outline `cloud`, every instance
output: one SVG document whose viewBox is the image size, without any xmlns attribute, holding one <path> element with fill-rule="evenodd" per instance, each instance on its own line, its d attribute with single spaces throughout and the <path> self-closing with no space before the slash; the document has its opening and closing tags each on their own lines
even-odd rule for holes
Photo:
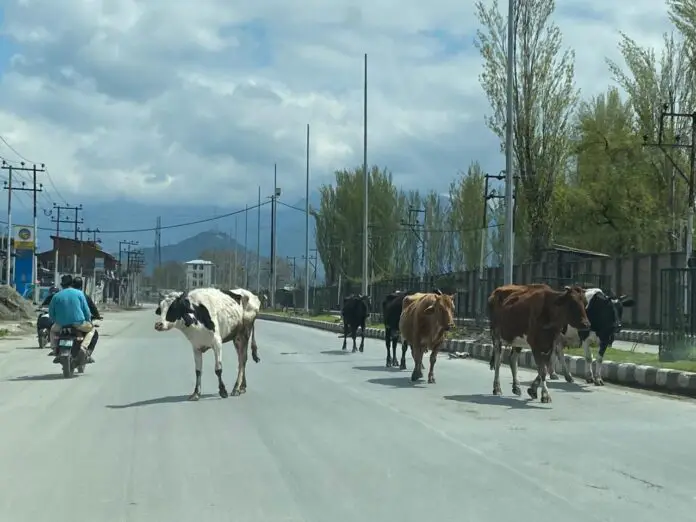
<svg viewBox="0 0 696 522">
<path fill-rule="evenodd" d="M 487 170 L 499 171 L 503 163 L 496 138 L 482 122 L 489 108 L 477 80 L 482 61 L 472 43 L 477 25 L 472 2 L 449 0 L 375 0 L 359 8 L 353 0 L 283 2 L 276 0 L 253 2 L 166 0 L 93 2 L 84 0 L 5 0 L 0 45 L 0 133 L 27 158 L 46 163 L 59 190 L 74 201 L 126 198 L 141 202 L 235 206 L 255 201 L 258 184 L 270 195 L 274 163 L 278 164 L 279 182 L 290 201 L 304 196 L 305 125 L 311 124 L 311 184 L 331 182 L 333 170 L 362 164 L 362 53 L 369 54 L 368 162 L 390 167 L 399 186 L 444 192 L 456 173 L 478 158 Z M 633 0 L 628 8 L 621 2 L 563 0 L 555 16 L 564 33 L 565 43 L 577 51 L 577 81 L 586 96 L 604 90 L 609 82 L 604 56 L 616 58 L 616 43 L 621 29 L 647 45 L 661 45 L 661 33 L 669 28 L 663 2 Z M 0 155 L 14 159 L 12 152 L 0 145 Z"/>
</svg>

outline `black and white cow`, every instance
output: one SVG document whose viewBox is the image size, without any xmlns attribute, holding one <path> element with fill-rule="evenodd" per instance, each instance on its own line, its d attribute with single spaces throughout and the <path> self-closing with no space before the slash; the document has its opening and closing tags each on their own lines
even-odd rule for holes
<svg viewBox="0 0 696 522">
<path fill-rule="evenodd" d="M 366 322 L 369 316 L 370 302 L 370 296 L 358 294 L 347 296 L 344 300 L 341 312 L 344 330 L 343 335 L 339 336 L 343 338 L 342 350 L 346 350 L 347 340 L 349 333 L 353 341 L 353 347 L 352 352 L 357 352 L 356 342 L 357 330 L 361 327 L 361 341 L 359 349 L 362 353 L 364 349 L 365 332 Z"/>
<path fill-rule="evenodd" d="M 586 304 L 586 313 L 591 326 L 590 331 L 580 332 L 568 325 L 557 340 L 551 360 L 551 379 L 558 379 L 555 369 L 556 359 L 560 359 L 564 376 L 567 382 L 573 382 L 563 354 L 563 349 L 568 346 L 583 346 L 586 363 L 586 382 L 600 386 L 604 384 L 602 377 L 602 364 L 607 348 L 611 346 L 615 339 L 615 334 L 622 329 L 623 308 L 634 306 L 634 300 L 625 295 L 618 297 L 606 295 L 600 288 L 590 288 L 585 290 Z M 593 341 L 599 344 L 595 372 L 592 368 L 592 361 L 593 357 L 590 345 Z"/>
<path fill-rule="evenodd" d="M 159 317 L 154 326 L 155 330 L 159 332 L 177 329 L 183 333 L 192 345 L 194 357 L 196 382 L 194 390 L 188 400 L 200 400 L 202 356 L 208 349 L 212 349 L 215 357 L 215 373 L 218 378 L 219 396 L 226 399 L 228 393 L 222 378 L 222 344 L 230 341 L 234 341 L 238 359 L 238 372 L 232 395 L 237 396 L 246 391 L 246 383 L 245 368 L 247 360 L 247 349 L 251 328 L 249 322 L 244 320 L 243 295 L 230 291 L 223 291 L 213 288 L 201 288 L 186 292 L 171 292 L 161 301 L 155 312 Z"/>
<path fill-rule="evenodd" d="M 402 370 L 406 369 L 406 352 L 408 347 L 402 343 L 402 355 L 399 363 L 396 353 L 397 343 L 400 339 L 399 323 L 403 305 L 404 298 L 409 295 L 413 295 L 414 291 L 394 291 L 386 296 L 382 304 L 383 318 L 385 329 L 385 340 L 387 353 L 386 362 L 386 367 L 399 366 Z"/>
</svg>

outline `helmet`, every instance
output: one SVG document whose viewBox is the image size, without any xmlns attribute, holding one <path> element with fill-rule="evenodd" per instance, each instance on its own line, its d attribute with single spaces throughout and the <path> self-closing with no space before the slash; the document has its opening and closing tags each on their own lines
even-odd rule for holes
<svg viewBox="0 0 696 522">
<path fill-rule="evenodd" d="M 58 292 L 59 290 L 59 288 L 55 286 L 51 286 L 49 290 L 49 294 L 52 295 Z"/>
<path fill-rule="evenodd" d="M 82 289 L 83 287 L 83 281 L 82 277 L 78 276 L 75 276 L 72 280 L 71 287 L 77 289 Z"/>
<path fill-rule="evenodd" d="M 61 277 L 61 287 L 66 288 L 70 287 L 72 283 L 73 279 L 72 275 L 68 274 L 66 274 Z"/>
</svg>

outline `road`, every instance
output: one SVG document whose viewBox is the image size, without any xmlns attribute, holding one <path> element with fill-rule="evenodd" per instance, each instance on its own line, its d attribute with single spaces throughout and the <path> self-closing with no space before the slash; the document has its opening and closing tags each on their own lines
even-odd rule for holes
<svg viewBox="0 0 696 522">
<path fill-rule="evenodd" d="M 0 510 L 2 520 L 15 522 L 132 521 L 274 522 L 279 521 L 350 522 L 472 521 L 529 520 L 555 522 L 689 520 L 696 507 L 693 439 L 696 432 L 695 402 L 608 386 L 597 388 L 553 382 L 551 406 L 510 396 L 509 368 L 503 367 L 504 397 L 491 397 L 492 374 L 483 362 L 442 358 L 436 364 L 437 385 L 411 385 L 408 373 L 384 369 L 383 343 L 368 339 L 365 354 L 341 353 L 337 334 L 261 320 L 257 326 L 262 363 L 248 365 L 248 393 L 238 398 L 218 399 L 211 353 L 206 354 L 203 378 L 204 399 L 194 404 L 184 400 L 193 388 L 193 357 L 181 332 L 157 333 L 152 329 L 154 314 L 150 311 L 112 314 L 100 329 L 104 335 L 85 374 L 65 381 L 43 351 L 27 348 L 31 341 L 18 341 L 19 349 L 0 348 Z M 225 351 L 225 378 L 231 390 L 236 366 L 231 347 Z M 523 379 L 530 380 L 532 373 L 522 370 Z"/>
</svg>

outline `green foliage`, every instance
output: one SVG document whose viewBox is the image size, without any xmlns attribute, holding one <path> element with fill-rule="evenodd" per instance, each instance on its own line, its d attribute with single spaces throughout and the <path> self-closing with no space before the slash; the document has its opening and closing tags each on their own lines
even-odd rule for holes
<svg viewBox="0 0 696 522">
<path fill-rule="evenodd" d="M 691 118 L 660 118 L 665 108 L 689 115 L 696 109 L 696 0 L 666 0 L 674 30 L 664 35 L 661 51 L 639 45 L 630 35 L 621 33 L 617 44 L 622 58 L 620 63 L 606 60 L 613 82 L 601 95 L 581 98 L 574 81 L 574 52 L 564 46 L 560 30 L 553 21 L 554 0 L 515 0 L 516 12 L 513 87 L 513 163 L 518 182 L 515 204 L 515 262 L 539 259 L 546 246 L 557 243 L 619 256 L 637 252 L 656 253 L 683 249 L 690 161 L 688 148 L 669 146 L 691 142 Z M 418 275 L 423 266 L 432 275 L 473 268 L 480 264 L 485 175 L 476 158 L 469 158 L 470 164 L 465 173 L 459 172 L 450 185 L 448 197 L 432 192 L 404 191 L 394 186 L 390 172 L 373 166 L 370 172 L 370 266 L 376 278 Z M 330 282 L 335 282 L 339 273 L 358 282 L 361 276 L 363 176 L 361 169 L 336 172 L 335 184 L 321 188 L 321 206 L 315 213 L 318 249 Z M 484 61 L 480 82 L 491 106 L 484 122 L 505 147 L 506 103 L 507 18 L 495 1 L 475 3 L 480 26 L 475 43 Z M 500 199 L 489 200 L 485 264 L 501 264 L 505 208 Z"/>
</svg>

